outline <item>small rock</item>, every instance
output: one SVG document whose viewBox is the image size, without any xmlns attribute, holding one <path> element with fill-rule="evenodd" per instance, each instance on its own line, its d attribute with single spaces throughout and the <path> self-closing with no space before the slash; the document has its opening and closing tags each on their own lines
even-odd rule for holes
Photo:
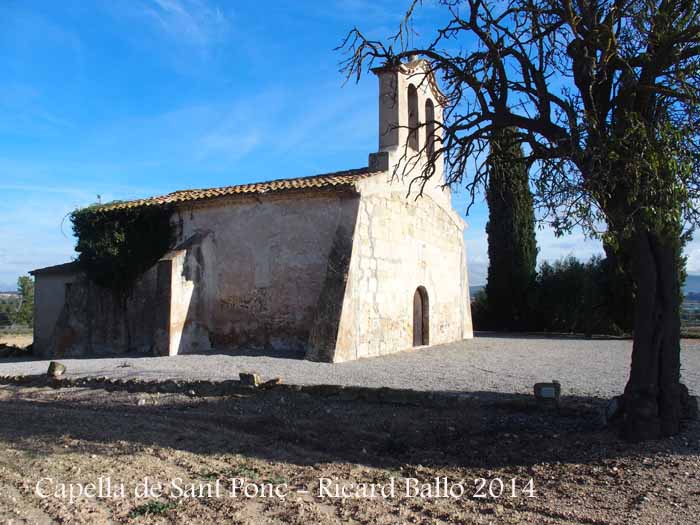
<svg viewBox="0 0 700 525">
<path fill-rule="evenodd" d="M 142 406 L 146 404 L 146 400 L 143 398 L 142 398 L 138 400 L 137 404 L 138 406 Z"/>
<path fill-rule="evenodd" d="M 260 385 L 261 381 L 260 376 L 255 373 L 243 373 L 243 372 L 238 375 L 242 386 L 251 386 L 256 387 Z"/>
<path fill-rule="evenodd" d="M 547 409 L 558 408 L 559 404 L 561 389 L 561 384 L 557 381 L 553 381 L 549 383 L 539 383 L 535 384 L 533 389 L 536 402 L 539 407 Z"/>
<path fill-rule="evenodd" d="M 58 362 L 52 361 L 49 365 L 48 369 L 47 374 L 50 377 L 56 378 L 64 375 L 66 371 L 66 366 Z"/>
</svg>

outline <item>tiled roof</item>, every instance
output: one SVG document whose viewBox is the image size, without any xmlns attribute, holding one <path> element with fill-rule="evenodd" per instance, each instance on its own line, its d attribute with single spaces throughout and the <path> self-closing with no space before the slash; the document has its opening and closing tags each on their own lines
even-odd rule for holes
<svg viewBox="0 0 700 525">
<path fill-rule="evenodd" d="M 162 196 L 123 202 L 118 202 L 100 207 L 100 211 L 105 211 L 146 206 L 156 206 L 214 199 L 224 197 L 237 195 L 278 193 L 283 192 L 316 190 L 334 188 L 345 188 L 352 187 L 357 180 L 373 175 L 368 168 L 357 169 L 300 178 L 282 179 L 256 183 L 214 188 L 182 190 L 170 193 Z"/>
</svg>

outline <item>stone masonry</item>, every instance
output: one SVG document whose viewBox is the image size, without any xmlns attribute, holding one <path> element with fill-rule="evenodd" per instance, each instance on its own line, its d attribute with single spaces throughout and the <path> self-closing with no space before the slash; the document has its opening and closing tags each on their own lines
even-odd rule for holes
<svg viewBox="0 0 700 525">
<path fill-rule="evenodd" d="M 411 131 L 417 122 L 442 119 L 442 97 L 433 78 L 420 60 L 394 67 L 374 70 L 379 80 L 379 152 L 370 155 L 368 168 L 310 177 L 204 190 L 187 190 L 153 198 L 109 205 L 115 207 L 176 205 L 172 219 L 179 235 L 173 249 L 140 278 L 124 309 L 118 307 L 108 292 L 87 281 L 75 263 L 36 270 L 36 352 L 51 357 L 100 355 L 139 351 L 163 355 L 263 348 L 272 353 L 294 353 L 312 360 L 336 362 L 387 354 L 418 346 L 447 343 L 472 337 L 466 253 L 463 238 L 465 223 L 452 207 L 450 191 L 443 187 L 442 162 L 419 196 L 411 184 L 425 159 L 420 149 L 430 137 L 426 127 Z M 417 157 L 407 170 L 407 150 Z"/>
</svg>

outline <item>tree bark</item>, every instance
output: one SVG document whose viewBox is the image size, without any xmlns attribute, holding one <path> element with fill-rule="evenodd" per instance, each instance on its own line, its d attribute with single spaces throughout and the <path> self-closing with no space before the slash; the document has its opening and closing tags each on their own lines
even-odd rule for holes
<svg viewBox="0 0 700 525">
<path fill-rule="evenodd" d="M 680 328 L 679 259 L 678 240 L 670 236 L 665 238 L 640 228 L 630 241 L 632 260 L 632 274 L 637 286 L 635 309 L 634 338 L 630 375 L 624 394 L 625 415 L 623 431 L 624 438 L 631 441 L 638 441 L 676 434 L 680 429 L 681 407 L 680 360 Z"/>
</svg>

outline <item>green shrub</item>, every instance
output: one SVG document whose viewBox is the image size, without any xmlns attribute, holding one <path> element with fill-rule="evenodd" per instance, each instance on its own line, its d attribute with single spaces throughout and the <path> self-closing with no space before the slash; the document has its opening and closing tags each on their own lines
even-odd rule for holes
<svg viewBox="0 0 700 525">
<path fill-rule="evenodd" d="M 17 288 L 18 296 L 6 299 L 0 299 L 0 326 L 20 325 L 31 328 L 34 320 L 34 279 L 30 276 L 19 276 L 17 283 Z"/>
<path fill-rule="evenodd" d="M 74 211 L 70 216 L 74 233 L 77 239 L 76 250 L 80 267 L 92 281 L 101 286 L 111 289 L 126 296 L 138 277 L 151 267 L 171 248 L 175 238 L 174 228 L 170 221 L 172 209 L 161 206 L 145 206 L 119 209 L 109 208 L 109 205 L 97 205 Z"/>
<path fill-rule="evenodd" d="M 580 261 L 573 257 L 568 257 L 553 263 L 544 262 L 539 269 L 535 283 L 529 294 L 528 311 L 523 317 L 523 331 L 619 335 L 631 332 L 633 303 L 632 288 L 610 260 L 595 256 L 587 262 Z M 486 292 L 480 292 L 472 301 L 472 314 L 474 327 L 478 330 L 493 330 L 499 328 L 490 316 Z"/>
<path fill-rule="evenodd" d="M 18 279 L 17 288 L 21 299 L 17 309 L 12 319 L 15 324 L 19 324 L 31 327 L 34 321 L 34 281 L 32 277 L 28 276 L 20 276 Z"/>
<path fill-rule="evenodd" d="M 129 513 L 129 517 L 133 518 L 141 516 L 154 515 L 163 515 L 176 506 L 174 501 L 164 502 L 156 500 L 152 500 L 136 507 Z"/>
<path fill-rule="evenodd" d="M 490 330 L 494 329 L 491 321 L 490 310 L 485 289 L 482 289 L 472 297 L 471 306 L 472 323 L 475 329 L 480 330 Z"/>
</svg>

